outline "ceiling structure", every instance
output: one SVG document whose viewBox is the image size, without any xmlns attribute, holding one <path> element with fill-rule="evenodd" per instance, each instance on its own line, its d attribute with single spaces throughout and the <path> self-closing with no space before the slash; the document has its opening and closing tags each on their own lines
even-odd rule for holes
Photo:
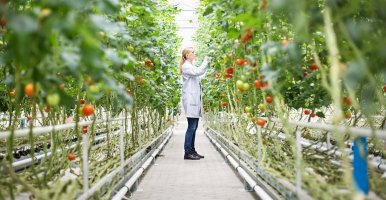
<svg viewBox="0 0 386 200">
<path fill-rule="evenodd" d="M 170 0 L 168 1 L 172 4 L 176 4 L 181 11 L 180 13 L 176 15 L 176 24 L 177 22 L 179 28 L 178 35 L 182 37 L 183 39 L 181 47 L 181 50 L 186 47 L 192 46 L 195 47 L 196 45 L 192 38 L 194 35 L 198 27 L 198 17 L 196 11 L 199 5 L 199 0 Z"/>
</svg>

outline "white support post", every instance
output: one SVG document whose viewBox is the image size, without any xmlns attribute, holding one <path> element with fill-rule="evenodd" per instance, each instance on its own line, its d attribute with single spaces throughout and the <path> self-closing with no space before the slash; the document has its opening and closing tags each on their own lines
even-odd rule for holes
<svg viewBox="0 0 386 200">
<path fill-rule="evenodd" d="M 327 142 L 327 149 L 330 150 L 331 146 L 331 133 L 327 133 L 326 144 Z"/>
<path fill-rule="evenodd" d="M 257 148 L 258 146 L 257 152 L 258 162 L 260 165 L 262 158 L 262 128 L 261 126 L 257 126 L 258 128 L 257 135 L 258 133 L 258 144 Z"/>
<path fill-rule="evenodd" d="M 302 172 L 301 168 L 302 154 L 301 135 L 301 133 L 300 131 L 296 131 L 296 165 L 295 163 L 296 171 L 296 192 L 299 197 L 300 195 L 301 189 L 301 185 L 302 179 L 301 181 Z"/>
<path fill-rule="evenodd" d="M 89 173 L 88 158 L 88 134 L 83 134 L 82 137 L 82 146 L 83 152 L 82 156 L 83 162 L 83 192 L 85 193 L 88 191 L 89 187 L 89 180 L 88 182 L 89 177 Z"/>
<path fill-rule="evenodd" d="M 125 133 L 124 128 L 124 126 L 121 126 L 120 129 L 121 129 L 120 132 L 120 151 L 121 167 L 123 171 L 125 159 L 124 158 L 124 131 Z"/>
</svg>

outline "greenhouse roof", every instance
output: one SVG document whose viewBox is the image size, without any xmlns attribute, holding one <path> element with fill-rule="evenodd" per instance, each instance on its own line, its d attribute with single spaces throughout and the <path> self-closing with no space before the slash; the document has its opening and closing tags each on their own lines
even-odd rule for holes
<svg viewBox="0 0 386 200">
<path fill-rule="evenodd" d="M 181 48 L 183 48 L 189 46 L 196 46 L 195 43 L 192 38 L 198 27 L 198 18 L 196 13 L 196 9 L 199 5 L 199 0 L 170 0 L 168 1 L 172 4 L 176 4 L 181 11 L 176 17 L 176 21 L 179 27 L 179 30 L 178 35 L 182 37 L 183 39 Z"/>
</svg>

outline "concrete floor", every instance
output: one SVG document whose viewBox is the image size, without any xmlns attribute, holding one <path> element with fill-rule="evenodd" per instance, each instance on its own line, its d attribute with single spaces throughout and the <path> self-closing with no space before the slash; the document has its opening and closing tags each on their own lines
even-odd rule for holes
<svg viewBox="0 0 386 200">
<path fill-rule="evenodd" d="M 193 199 L 198 200 L 216 200 L 214 199 L 244 200 L 257 199 L 255 194 L 244 190 L 242 181 L 234 170 L 225 161 L 221 155 L 210 142 L 208 138 L 203 134 L 204 130 L 202 126 L 203 122 L 199 121 L 199 127 L 196 134 L 196 150 L 206 158 L 199 160 L 183 160 L 184 153 L 183 146 L 184 136 L 187 126 L 186 118 L 182 115 L 174 129 L 174 133 L 165 147 L 156 160 L 155 164 L 150 167 L 140 181 L 137 191 L 133 193 L 130 199 L 147 200 L 189 200 Z"/>
</svg>

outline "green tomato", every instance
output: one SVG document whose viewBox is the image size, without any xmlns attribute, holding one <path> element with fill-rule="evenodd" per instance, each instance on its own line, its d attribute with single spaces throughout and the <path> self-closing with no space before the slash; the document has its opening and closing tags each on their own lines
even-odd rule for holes
<svg viewBox="0 0 386 200">
<path fill-rule="evenodd" d="M 98 93 L 100 91 L 100 87 L 97 85 L 92 85 L 89 87 L 89 91 L 93 93 Z"/>
<path fill-rule="evenodd" d="M 265 105 L 263 104 L 259 104 L 258 107 L 261 111 L 264 111 L 265 109 Z"/>
<path fill-rule="evenodd" d="M 129 52 L 134 52 L 134 50 L 135 50 L 133 46 L 129 45 L 128 44 L 127 49 Z"/>
<path fill-rule="evenodd" d="M 250 113 L 252 108 L 250 106 L 246 106 L 244 109 L 244 110 L 246 113 Z"/>
<path fill-rule="evenodd" d="M 242 76 L 241 74 L 240 79 L 245 82 L 247 79 L 247 77 L 243 75 Z"/>
<path fill-rule="evenodd" d="M 47 103 L 51 106 L 56 106 L 58 105 L 60 101 L 60 97 L 58 93 L 53 93 L 55 94 L 49 94 L 47 97 Z"/>
<path fill-rule="evenodd" d="M 236 82 L 236 86 L 238 89 L 242 89 L 244 83 L 242 82 L 244 81 L 238 80 Z"/>
<path fill-rule="evenodd" d="M 242 88 L 240 88 L 244 91 L 245 91 L 249 90 L 250 86 L 251 85 L 247 83 L 243 83 Z"/>
<path fill-rule="evenodd" d="M 106 40 L 107 38 L 107 36 L 105 32 L 101 31 L 97 33 L 97 37 L 101 40 Z"/>
</svg>

